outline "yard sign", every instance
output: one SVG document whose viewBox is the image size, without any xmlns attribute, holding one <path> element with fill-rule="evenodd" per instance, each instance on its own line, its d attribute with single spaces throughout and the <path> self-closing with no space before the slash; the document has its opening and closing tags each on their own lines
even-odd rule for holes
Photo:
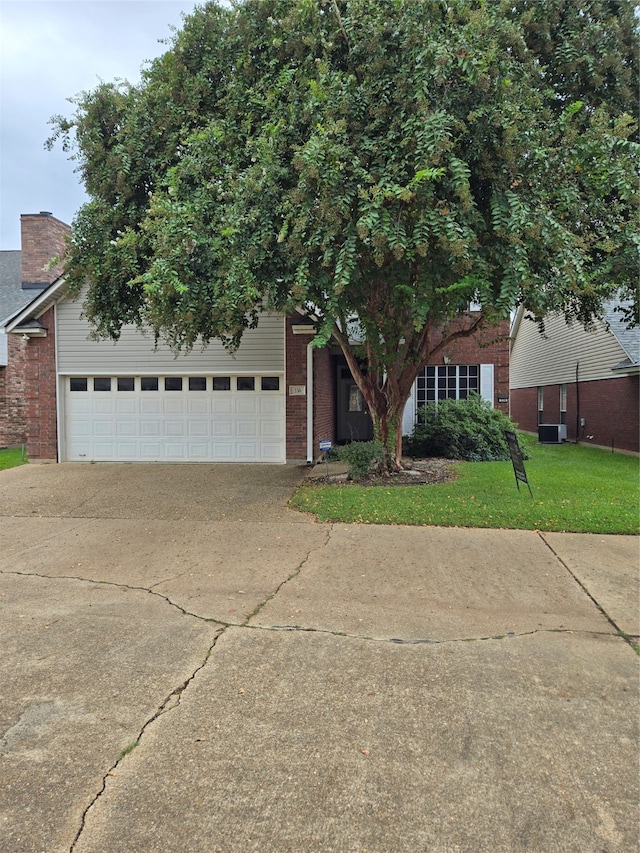
<svg viewBox="0 0 640 853">
<path fill-rule="evenodd" d="M 531 497 L 533 497 L 531 489 L 524 466 L 523 456 L 518 443 L 516 433 L 505 429 L 504 434 L 509 448 L 518 490 L 520 490 L 520 481 L 527 483 Z"/>
</svg>

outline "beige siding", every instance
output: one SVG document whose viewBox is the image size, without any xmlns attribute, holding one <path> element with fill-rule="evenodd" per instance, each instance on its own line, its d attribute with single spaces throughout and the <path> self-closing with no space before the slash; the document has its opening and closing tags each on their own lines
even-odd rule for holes
<svg viewBox="0 0 640 853">
<path fill-rule="evenodd" d="M 285 365 L 284 346 L 284 316 L 277 314 L 262 314 L 257 328 L 245 331 L 240 348 L 232 357 L 218 341 L 212 341 L 206 349 L 196 347 L 188 354 L 182 353 L 177 356 L 165 345 L 161 344 L 155 350 L 152 336 L 143 334 L 134 327 L 124 327 L 119 341 L 95 341 L 88 338 L 91 328 L 86 320 L 81 318 L 81 302 L 61 302 L 57 308 L 57 345 L 58 371 L 62 374 L 87 374 L 92 375 L 121 373 L 130 375 L 151 374 L 220 373 L 225 374 L 282 373 Z"/>
<path fill-rule="evenodd" d="M 515 388 L 574 382 L 576 377 L 576 364 L 579 360 L 579 380 L 584 381 L 612 378 L 611 368 L 626 357 L 624 350 L 602 323 L 598 321 L 593 331 L 585 331 L 577 322 L 568 327 L 561 315 L 552 315 L 545 322 L 545 336 L 541 335 L 536 324 L 523 318 L 517 330 L 510 357 L 510 387 Z"/>
</svg>

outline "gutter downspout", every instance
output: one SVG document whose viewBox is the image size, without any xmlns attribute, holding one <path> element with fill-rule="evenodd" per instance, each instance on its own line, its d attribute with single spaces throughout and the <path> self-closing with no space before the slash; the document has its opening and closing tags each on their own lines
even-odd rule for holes
<svg viewBox="0 0 640 853">
<path fill-rule="evenodd" d="M 580 403 L 579 380 L 579 360 L 576 364 L 576 376 L 575 380 L 576 384 L 576 439 L 575 437 L 576 445 L 579 441 L 580 415 Z"/>
<path fill-rule="evenodd" d="M 311 464 L 314 460 L 313 451 L 314 447 L 313 442 L 313 394 L 314 390 L 313 381 L 313 350 L 312 343 L 308 343 L 306 351 L 307 392 L 307 464 Z"/>
</svg>

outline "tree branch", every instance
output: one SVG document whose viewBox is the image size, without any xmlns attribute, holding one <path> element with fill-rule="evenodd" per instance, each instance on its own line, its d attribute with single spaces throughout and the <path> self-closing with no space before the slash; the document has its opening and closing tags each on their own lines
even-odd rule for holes
<svg viewBox="0 0 640 853">
<path fill-rule="evenodd" d="M 430 358 L 432 357 L 455 340 L 472 336 L 476 331 L 484 325 L 485 318 L 481 315 L 476 318 L 468 328 L 464 328 L 453 331 L 441 340 L 428 354 Z"/>
<path fill-rule="evenodd" d="M 338 25 L 347 47 L 348 56 L 351 58 L 351 47 L 347 33 L 337 4 L 337 0 L 331 0 L 331 4 L 338 21 Z M 361 84 L 362 82 L 360 75 L 358 72 L 357 68 L 354 68 L 354 74 L 358 83 Z"/>
</svg>

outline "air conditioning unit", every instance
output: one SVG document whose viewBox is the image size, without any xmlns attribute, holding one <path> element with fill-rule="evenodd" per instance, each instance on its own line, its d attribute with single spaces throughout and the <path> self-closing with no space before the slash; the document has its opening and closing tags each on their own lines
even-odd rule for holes
<svg viewBox="0 0 640 853">
<path fill-rule="evenodd" d="M 558 444 L 567 440 L 567 430 L 565 424 L 540 424 L 538 427 L 538 439 L 540 443 L 549 444 Z"/>
</svg>

